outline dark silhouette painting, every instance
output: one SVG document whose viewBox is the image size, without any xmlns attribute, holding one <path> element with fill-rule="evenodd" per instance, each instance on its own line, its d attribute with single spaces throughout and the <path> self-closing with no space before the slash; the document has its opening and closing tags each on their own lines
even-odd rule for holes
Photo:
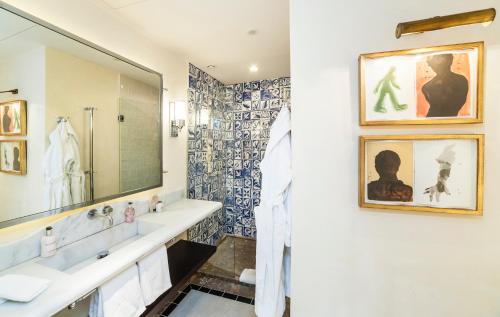
<svg viewBox="0 0 500 317">
<path fill-rule="evenodd" d="M 17 172 L 20 172 L 21 170 L 20 153 L 20 151 L 18 147 L 14 147 L 13 152 L 13 170 Z"/>
<path fill-rule="evenodd" d="M 378 180 L 370 182 L 367 187 L 368 199 L 372 200 L 385 201 L 410 202 L 413 200 L 413 188 L 397 178 L 397 174 L 401 164 L 400 156 L 396 152 L 389 150 L 385 150 L 378 153 L 375 158 L 375 168 L 379 176 Z"/>
<path fill-rule="evenodd" d="M 4 133 L 7 133 L 12 132 L 12 120 L 9 112 L 10 108 L 8 106 L 4 106 L 6 107 L 3 107 L 2 122 L 2 129 Z"/>
<path fill-rule="evenodd" d="M 433 78 L 423 85 L 422 92 L 429 105 L 429 108 L 426 117 L 457 117 L 461 109 L 466 103 L 469 90 L 469 81 L 464 75 L 456 73 L 451 69 L 454 61 L 454 54 L 441 54 L 430 56 L 427 60 L 428 66 L 432 69 L 435 74 Z"/>
</svg>

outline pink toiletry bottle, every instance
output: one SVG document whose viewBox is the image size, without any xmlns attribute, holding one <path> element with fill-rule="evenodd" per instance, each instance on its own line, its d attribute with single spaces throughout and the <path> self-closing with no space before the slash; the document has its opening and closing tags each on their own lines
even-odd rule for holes
<svg viewBox="0 0 500 317">
<path fill-rule="evenodd" d="M 135 219 L 135 210 L 132 202 L 129 202 L 128 205 L 128 207 L 126 208 L 124 213 L 125 217 L 125 222 L 128 223 L 133 223 Z"/>
</svg>

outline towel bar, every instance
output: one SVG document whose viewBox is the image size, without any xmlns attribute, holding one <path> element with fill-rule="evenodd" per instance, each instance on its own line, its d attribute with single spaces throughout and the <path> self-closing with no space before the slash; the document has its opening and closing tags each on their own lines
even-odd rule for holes
<svg viewBox="0 0 500 317">
<path fill-rule="evenodd" d="M 94 289 L 84 295 L 71 304 L 66 307 L 68 308 L 66 309 L 71 310 L 75 308 L 77 303 L 82 301 L 84 300 L 91 295 L 96 291 L 97 291 L 97 287 L 96 289 Z"/>
</svg>

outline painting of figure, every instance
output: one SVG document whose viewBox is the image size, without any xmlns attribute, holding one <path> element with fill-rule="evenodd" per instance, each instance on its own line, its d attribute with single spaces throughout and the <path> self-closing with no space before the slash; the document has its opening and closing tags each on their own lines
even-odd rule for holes
<svg viewBox="0 0 500 317">
<path fill-rule="evenodd" d="M 378 95 L 378 99 L 374 108 L 374 112 L 385 113 L 387 112 L 385 105 L 386 96 L 388 96 L 393 109 L 396 111 L 400 111 L 408 109 L 408 104 L 400 104 L 396 95 L 395 89 L 400 90 L 400 86 L 396 83 L 396 67 L 392 66 L 389 70 L 385 76 L 380 80 L 375 89 L 374 93 Z"/>
<path fill-rule="evenodd" d="M 469 80 L 470 74 L 469 55 L 464 53 L 460 54 L 434 54 L 421 59 L 417 64 L 417 116 L 430 118 L 437 117 L 465 117 L 470 115 L 470 89 Z"/>
<path fill-rule="evenodd" d="M 419 211 L 474 215 L 482 215 L 483 196 L 484 136 L 475 134 L 439 135 L 421 135 L 360 136 L 359 187 L 359 203 L 362 208 L 374 208 L 404 211 Z"/>
<path fill-rule="evenodd" d="M 361 54 L 359 60 L 360 125 L 364 126 L 375 125 L 397 125 L 452 124 L 479 123 L 483 122 L 483 78 L 484 42 L 469 43 L 404 50 Z"/>
<path fill-rule="evenodd" d="M 22 140 L 21 141 L 13 140 L 14 141 L 6 140 L 2 140 L 0 143 L 0 172 L 2 172 L 11 174 L 24 175 L 26 174 L 26 141 Z"/>
<path fill-rule="evenodd" d="M 428 194 L 431 203 L 434 199 L 438 202 L 440 201 L 440 197 L 443 192 L 448 195 L 452 195 L 447 185 L 447 181 L 450 176 L 451 172 L 451 168 L 453 163 L 455 159 L 455 153 L 453 150 L 454 145 L 456 144 L 452 144 L 445 147 L 445 148 L 441 154 L 436 160 L 439 165 L 439 170 L 436 184 L 432 186 L 425 189 L 424 194 Z"/>
<path fill-rule="evenodd" d="M 367 197 L 370 200 L 379 201 L 410 202 L 413 200 L 412 157 L 413 156 L 411 143 L 407 142 L 376 142 L 367 144 L 368 158 L 368 174 Z"/>
<path fill-rule="evenodd" d="M 471 139 L 451 139 L 447 140 L 421 141 L 415 143 L 415 167 L 416 171 L 415 182 L 415 191 L 414 196 L 416 204 L 423 206 L 430 206 L 442 208 L 458 208 L 471 211 L 476 209 L 477 201 L 477 183 L 478 177 L 477 172 L 479 155 L 477 151 L 478 145 L 477 140 Z"/>
<path fill-rule="evenodd" d="M 0 135 L 5 136 L 15 136 L 26 135 L 26 102 L 21 100 L 2 103 L 0 103 Z"/>
</svg>

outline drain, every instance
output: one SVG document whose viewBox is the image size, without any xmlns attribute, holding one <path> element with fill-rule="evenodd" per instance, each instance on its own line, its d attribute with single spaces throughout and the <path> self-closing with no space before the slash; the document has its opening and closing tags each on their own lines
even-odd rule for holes
<svg viewBox="0 0 500 317">
<path fill-rule="evenodd" d="M 101 259 L 107 257 L 110 253 L 107 249 L 106 251 L 102 251 L 97 254 L 97 259 Z"/>
</svg>

